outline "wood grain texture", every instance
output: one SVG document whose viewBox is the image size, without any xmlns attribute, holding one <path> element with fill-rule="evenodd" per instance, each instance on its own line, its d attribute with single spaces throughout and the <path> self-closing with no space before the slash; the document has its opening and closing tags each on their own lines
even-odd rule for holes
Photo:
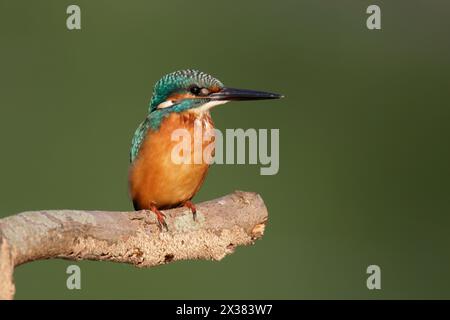
<svg viewBox="0 0 450 320">
<path fill-rule="evenodd" d="M 268 217 L 267 210 L 261 197 L 255 193 L 237 191 L 229 195 L 197 205 L 197 220 L 193 221 L 191 212 L 186 208 L 180 208 L 164 211 L 170 231 L 160 231 L 154 214 L 143 211 L 133 212 L 121 212 L 61 210 L 26 212 L 0 219 L 0 299 L 12 299 L 15 291 L 13 280 L 14 266 L 40 259 L 60 258 L 74 260 L 104 260 L 131 264 L 140 267 L 151 267 L 179 260 L 198 259 L 220 260 L 228 254 L 232 253 L 237 246 L 253 244 L 255 240 L 262 236 Z"/>
</svg>

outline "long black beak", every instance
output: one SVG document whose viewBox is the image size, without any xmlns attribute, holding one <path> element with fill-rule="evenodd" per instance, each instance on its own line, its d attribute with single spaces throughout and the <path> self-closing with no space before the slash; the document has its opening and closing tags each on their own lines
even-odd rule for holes
<svg viewBox="0 0 450 320">
<path fill-rule="evenodd" d="M 281 94 L 267 92 L 250 90 L 230 88 L 223 88 L 220 92 L 214 93 L 209 96 L 212 100 L 221 101 L 227 100 L 228 101 L 233 101 L 254 100 L 277 99 L 283 98 Z"/>
</svg>

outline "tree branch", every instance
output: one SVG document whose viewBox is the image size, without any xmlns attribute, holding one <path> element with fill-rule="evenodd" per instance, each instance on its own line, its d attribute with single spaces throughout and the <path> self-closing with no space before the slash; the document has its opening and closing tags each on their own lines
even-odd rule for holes
<svg viewBox="0 0 450 320">
<path fill-rule="evenodd" d="M 13 277 L 14 267 L 24 263 L 40 259 L 59 258 L 74 260 L 105 260 L 132 264 L 139 267 L 151 267 L 179 260 L 198 259 L 207 259 L 220 260 L 228 254 L 232 253 L 236 246 L 251 244 L 263 234 L 268 215 L 264 202 L 258 194 L 237 191 L 229 195 L 197 205 L 197 220 L 193 221 L 191 212 L 184 208 L 173 209 L 164 212 L 170 231 L 160 231 L 157 225 L 155 215 L 144 211 L 134 212 L 116 212 L 65 210 L 41 211 L 26 212 L 0 219 L 0 299 L 12 299 L 15 292 Z"/>
</svg>

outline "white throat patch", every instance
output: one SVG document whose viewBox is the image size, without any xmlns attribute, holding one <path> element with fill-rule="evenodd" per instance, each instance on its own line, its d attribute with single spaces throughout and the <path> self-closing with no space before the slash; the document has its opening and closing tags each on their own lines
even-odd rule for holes
<svg viewBox="0 0 450 320">
<path fill-rule="evenodd" d="M 189 109 L 190 112 L 198 113 L 199 114 L 203 113 L 216 106 L 224 104 L 230 101 L 226 100 L 222 100 L 220 101 L 211 101 L 204 104 L 199 107 L 195 108 Z M 161 109 L 170 107 L 174 105 L 176 103 L 172 100 L 168 100 L 161 103 L 157 106 L 157 109 Z"/>
<path fill-rule="evenodd" d="M 226 100 L 222 100 L 220 101 L 211 101 L 206 103 L 199 107 L 191 109 L 191 111 L 197 113 L 201 113 L 205 112 L 214 107 L 220 105 L 224 104 L 230 101 Z"/>
</svg>

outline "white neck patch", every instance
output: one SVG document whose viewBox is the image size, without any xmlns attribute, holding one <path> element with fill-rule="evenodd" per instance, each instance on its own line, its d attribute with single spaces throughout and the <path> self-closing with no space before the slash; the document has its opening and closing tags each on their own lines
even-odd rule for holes
<svg viewBox="0 0 450 320">
<path fill-rule="evenodd" d="M 174 105 L 174 101 L 170 100 L 166 100 L 168 101 L 165 101 L 161 103 L 157 106 L 157 109 L 160 109 L 170 107 Z"/>
</svg>

